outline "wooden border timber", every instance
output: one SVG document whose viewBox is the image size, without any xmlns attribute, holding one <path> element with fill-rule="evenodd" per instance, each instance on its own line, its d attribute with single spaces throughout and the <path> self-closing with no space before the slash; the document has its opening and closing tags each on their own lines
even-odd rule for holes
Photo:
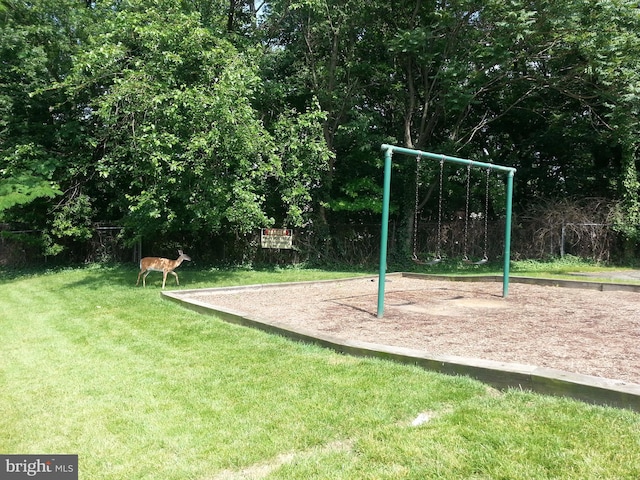
<svg viewBox="0 0 640 480">
<path fill-rule="evenodd" d="M 612 283 L 597 281 L 550 279 L 531 277 L 512 276 L 510 278 L 510 283 L 518 283 L 545 286 L 594 290 L 603 291 L 624 291 L 640 293 L 640 284 L 616 283 Z M 463 276 L 447 275 L 440 275 L 405 272 L 400 275 L 409 278 L 422 278 L 432 280 L 439 280 L 469 282 L 502 282 L 502 276 L 496 275 Z"/>
</svg>

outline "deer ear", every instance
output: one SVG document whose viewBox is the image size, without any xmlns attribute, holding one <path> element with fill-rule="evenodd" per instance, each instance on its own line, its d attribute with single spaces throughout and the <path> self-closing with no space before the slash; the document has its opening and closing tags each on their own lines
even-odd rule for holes
<svg viewBox="0 0 640 480">
<path fill-rule="evenodd" d="M 179 249 L 178 251 L 179 255 L 183 255 L 183 251 Z"/>
</svg>

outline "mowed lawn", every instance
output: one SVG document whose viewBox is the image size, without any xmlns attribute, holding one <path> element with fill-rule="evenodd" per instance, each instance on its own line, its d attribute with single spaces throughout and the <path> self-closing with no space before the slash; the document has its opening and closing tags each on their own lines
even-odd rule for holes
<svg viewBox="0 0 640 480">
<path fill-rule="evenodd" d="M 497 392 L 474 380 L 444 376 L 380 360 L 353 358 L 199 315 L 160 298 L 160 274 L 150 274 L 146 289 L 134 287 L 137 271 L 121 267 L 95 267 L 1 278 L 0 289 L 0 454 L 79 454 L 81 479 L 354 479 L 640 479 L 640 415 L 629 411 L 599 407 L 519 391 Z M 339 277 L 349 273 L 294 270 L 267 272 L 235 271 L 207 271 L 181 267 L 178 271 L 183 288 Z M 167 287 L 175 288 L 171 276 Z M 419 416 L 424 423 L 413 425 Z"/>
</svg>

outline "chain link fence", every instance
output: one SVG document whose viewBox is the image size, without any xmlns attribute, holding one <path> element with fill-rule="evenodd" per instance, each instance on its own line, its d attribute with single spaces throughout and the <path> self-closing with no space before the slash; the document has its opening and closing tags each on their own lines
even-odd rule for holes
<svg viewBox="0 0 640 480">
<path fill-rule="evenodd" d="M 260 230 L 244 236 L 236 233 L 214 234 L 197 238 L 181 237 L 146 239 L 133 245 L 121 237 L 121 227 L 102 224 L 95 225 L 94 234 L 90 240 L 66 249 L 57 259 L 42 255 L 41 231 L 12 231 L 0 225 L 0 266 L 22 266 L 50 262 L 102 262 L 137 263 L 141 256 L 175 256 L 177 248 L 188 252 L 195 262 L 204 265 L 283 265 L 303 263 L 322 265 L 376 266 L 379 260 L 380 228 L 379 223 L 359 224 L 335 224 L 321 232 L 315 229 L 294 229 L 293 249 L 265 249 L 260 247 Z M 569 255 L 600 262 L 613 260 L 622 256 L 620 237 L 611 226 L 612 204 L 600 199 L 541 201 L 513 218 L 511 259 L 515 260 L 532 259 L 546 259 Z M 466 256 L 470 261 L 476 261 L 486 256 L 491 262 L 502 258 L 504 246 L 504 221 L 477 217 L 466 219 L 455 216 L 445 222 L 418 221 L 414 236 L 405 232 L 412 231 L 397 222 L 390 221 L 388 247 L 390 263 L 410 262 L 413 252 L 420 260 L 427 261 L 439 254 L 444 259 L 461 259 Z"/>
</svg>

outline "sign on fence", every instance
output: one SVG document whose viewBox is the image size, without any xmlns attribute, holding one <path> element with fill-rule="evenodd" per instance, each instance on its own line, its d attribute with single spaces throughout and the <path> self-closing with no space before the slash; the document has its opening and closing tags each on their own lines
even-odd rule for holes
<svg viewBox="0 0 640 480">
<path fill-rule="evenodd" d="M 293 232 L 291 229 L 263 228 L 261 228 L 261 244 L 262 248 L 277 249 L 292 249 L 293 247 L 292 241 L 293 237 Z"/>
</svg>

